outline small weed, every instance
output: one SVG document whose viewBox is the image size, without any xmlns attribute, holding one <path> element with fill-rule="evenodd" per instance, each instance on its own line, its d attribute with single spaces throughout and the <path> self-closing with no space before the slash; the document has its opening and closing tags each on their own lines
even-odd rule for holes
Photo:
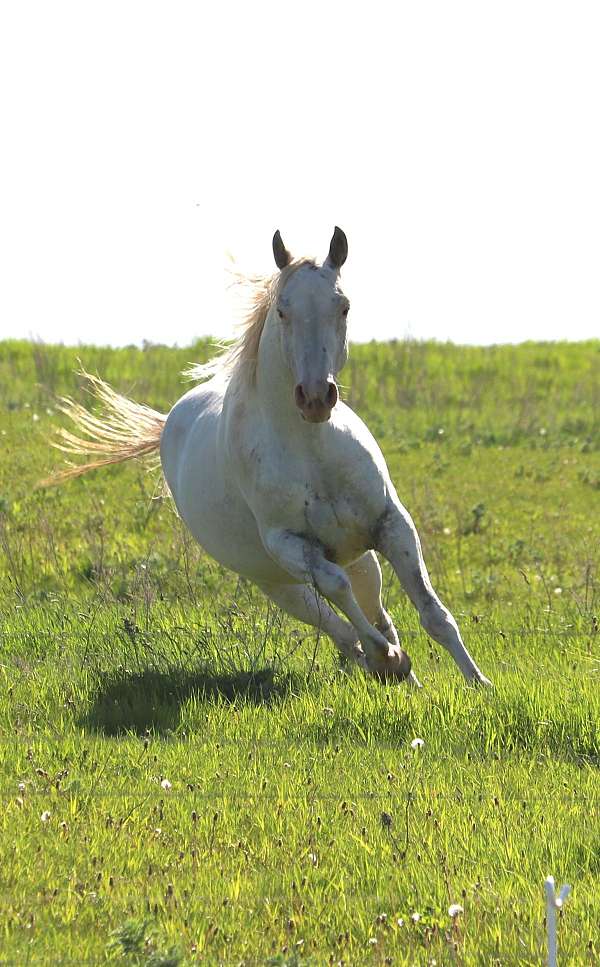
<svg viewBox="0 0 600 967">
<path fill-rule="evenodd" d="M 128 956 L 135 955 L 141 955 L 146 939 L 149 925 L 149 921 L 143 921 L 130 919 L 112 933 L 109 948 L 119 951 Z"/>
<path fill-rule="evenodd" d="M 155 929 L 151 926 L 149 921 L 130 919 L 114 931 L 109 942 L 108 949 L 130 958 L 135 967 L 179 967 L 183 959 L 182 954 L 173 946 L 167 949 L 160 949 L 155 939 Z"/>
</svg>

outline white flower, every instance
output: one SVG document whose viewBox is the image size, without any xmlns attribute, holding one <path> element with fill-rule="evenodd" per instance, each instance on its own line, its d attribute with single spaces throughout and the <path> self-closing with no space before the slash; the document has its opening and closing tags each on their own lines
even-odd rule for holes
<svg viewBox="0 0 600 967">
<path fill-rule="evenodd" d="M 167 791 L 171 789 L 172 788 L 172 784 L 167 778 L 163 778 L 160 784 L 161 784 L 162 789 L 166 790 Z"/>
<path fill-rule="evenodd" d="M 378 942 L 377 939 L 378 938 L 372 937 L 368 939 L 367 944 L 373 946 L 377 945 Z"/>
<path fill-rule="evenodd" d="M 37 413 L 33 413 L 32 418 L 33 422 L 38 422 L 40 418 L 38 414 Z"/>
<path fill-rule="evenodd" d="M 411 915 L 411 920 L 415 923 L 419 922 L 421 915 L 419 912 L 413 912 Z"/>
<path fill-rule="evenodd" d="M 423 739 L 418 737 L 417 737 L 412 740 L 410 744 L 412 749 L 415 750 L 423 747 L 425 743 Z"/>
<path fill-rule="evenodd" d="M 462 905 L 456 903 L 450 905 L 448 909 L 448 913 L 450 917 L 454 919 L 456 917 L 464 912 Z"/>
<path fill-rule="evenodd" d="M 554 594 L 556 595 L 560 595 L 563 593 L 563 589 L 560 587 L 555 587 L 554 590 Z"/>
<path fill-rule="evenodd" d="M 41 815 L 41 821 L 44 823 L 48 822 L 48 821 L 51 817 L 51 812 L 46 810 Z"/>
<path fill-rule="evenodd" d="M 23 782 L 19 782 L 18 787 L 19 791 L 22 793 L 24 793 L 26 789 L 25 783 Z"/>
</svg>

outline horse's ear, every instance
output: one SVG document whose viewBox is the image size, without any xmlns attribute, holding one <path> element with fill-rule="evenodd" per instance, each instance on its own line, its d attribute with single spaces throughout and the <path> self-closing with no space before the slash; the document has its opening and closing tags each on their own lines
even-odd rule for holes
<svg viewBox="0 0 600 967">
<path fill-rule="evenodd" d="M 346 260 L 348 253 L 348 243 L 345 233 L 337 226 L 336 226 L 332 237 L 328 256 L 325 264 L 334 269 L 339 270 Z"/>
<path fill-rule="evenodd" d="M 287 266 L 291 261 L 292 257 L 285 247 L 279 229 L 274 234 L 272 243 L 274 256 L 277 267 L 281 270 Z"/>
</svg>

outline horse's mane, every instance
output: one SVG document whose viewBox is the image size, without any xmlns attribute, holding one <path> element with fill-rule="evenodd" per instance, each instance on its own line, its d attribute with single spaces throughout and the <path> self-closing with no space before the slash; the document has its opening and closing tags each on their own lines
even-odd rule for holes
<svg viewBox="0 0 600 967">
<path fill-rule="evenodd" d="M 194 364 L 184 371 L 184 375 L 194 381 L 201 382 L 220 374 L 230 377 L 236 373 L 249 382 L 254 381 L 260 340 L 269 311 L 277 299 L 282 288 L 293 274 L 302 266 L 315 264 L 314 260 L 309 258 L 300 258 L 292 261 L 280 271 L 270 276 L 249 276 L 237 271 L 232 272 L 234 284 L 239 286 L 246 292 L 247 314 L 239 326 L 240 334 L 232 343 L 220 346 L 221 352 L 206 363 Z"/>
</svg>

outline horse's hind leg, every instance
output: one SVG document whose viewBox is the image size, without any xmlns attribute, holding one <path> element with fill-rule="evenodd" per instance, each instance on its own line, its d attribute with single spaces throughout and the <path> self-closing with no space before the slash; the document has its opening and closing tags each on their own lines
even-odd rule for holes
<svg viewBox="0 0 600 967">
<path fill-rule="evenodd" d="M 354 563 L 346 567 L 346 572 L 350 580 L 353 592 L 358 604 L 367 618 L 386 638 L 391 644 L 399 646 L 400 642 L 396 629 L 390 616 L 384 608 L 381 600 L 382 582 L 382 572 L 377 556 L 374 551 L 368 551 Z M 419 683 L 412 669 L 408 680 L 418 687 Z"/>
<path fill-rule="evenodd" d="M 338 616 L 324 599 L 318 595 L 313 586 L 297 584 L 283 585 L 260 584 L 261 590 L 283 610 L 304 623 L 317 628 L 329 636 L 343 656 L 356 662 L 366 671 L 368 670 L 365 656 L 360 645 L 357 634 L 352 625 Z"/>
<path fill-rule="evenodd" d="M 383 607 L 381 599 L 382 579 L 381 569 L 376 555 L 373 551 L 369 551 L 352 564 L 346 567 L 346 572 L 350 580 L 353 592 L 359 606 L 369 621 L 393 644 L 399 644 L 397 633 L 390 617 Z"/>
<path fill-rule="evenodd" d="M 485 685 L 491 684 L 478 667 L 464 645 L 455 619 L 440 601 L 431 584 L 423 557 L 419 538 L 412 519 L 402 505 L 393 503 L 378 527 L 377 548 L 391 564 L 410 599 L 419 612 L 421 623 L 426 632 L 449 652 L 468 681 Z"/>
</svg>

